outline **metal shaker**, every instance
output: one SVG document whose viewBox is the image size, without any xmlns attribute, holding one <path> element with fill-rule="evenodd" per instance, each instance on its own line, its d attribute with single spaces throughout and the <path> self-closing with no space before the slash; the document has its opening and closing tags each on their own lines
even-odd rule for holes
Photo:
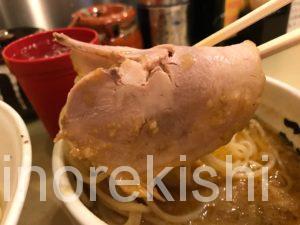
<svg viewBox="0 0 300 225">
<path fill-rule="evenodd" d="M 160 44 L 167 44 L 165 43 L 180 45 L 189 45 L 188 36 L 188 0 L 138 0 L 138 14 L 140 26 L 145 44 L 147 48 Z"/>
</svg>

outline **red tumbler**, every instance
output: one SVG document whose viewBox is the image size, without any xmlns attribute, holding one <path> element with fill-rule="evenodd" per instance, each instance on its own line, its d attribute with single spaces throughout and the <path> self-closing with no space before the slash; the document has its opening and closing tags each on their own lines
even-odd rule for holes
<svg viewBox="0 0 300 225">
<path fill-rule="evenodd" d="M 55 32 L 63 33 L 74 39 L 89 43 L 98 44 L 99 42 L 97 32 L 91 29 L 85 28 L 75 28 L 69 28 L 53 30 L 39 33 L 27 36 L 9 44 L 2 52 L 5 61 L 10 71 L 14 74 L 33 106 L 40 119 L 41 119 L 52 138 L 56 135 L 59 129 L 58 122 L 60 112 L 66 101 L 67 95 L 74 83 L 74 79 L 76 75 L 70 57 L 69 49 L 55 42 L 52 35 Z"/>
</svg>

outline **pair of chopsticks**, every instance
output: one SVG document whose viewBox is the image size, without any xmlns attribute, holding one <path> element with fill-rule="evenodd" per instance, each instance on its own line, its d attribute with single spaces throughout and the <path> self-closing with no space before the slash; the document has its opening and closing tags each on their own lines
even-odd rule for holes
<svg viewBox="0 0 300 225">
<path fill-rule="evenodd" d="M 227 26 L 196 44 L 195 46 L 213 46 L 218 43 L 225 40 L 258 21 L 276 11 L 294 1 L 292 0 L 271 0 L 264 4 L 243 17 L 239 19 Z M 281 36 L 262 45 L 258 46 L 259 51 L 262 58 L 265 58 L 300 43 L 300 28 Z"/>
</svg>

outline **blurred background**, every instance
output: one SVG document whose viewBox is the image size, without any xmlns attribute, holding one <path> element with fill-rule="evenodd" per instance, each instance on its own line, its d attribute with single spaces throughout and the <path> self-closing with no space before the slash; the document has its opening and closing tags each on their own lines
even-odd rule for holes
<svg viewBox="0 0 300 225">
<path fill-rule="evenodd" d="M 41 0 L 0 0 L 0 27 L 5 28 L 11 28 L 27 26 L 32 26 L 47 29 L 58 27 L 62 27 L 67 26 L 70 22 L 71 14 L 77 10 L 81 8 L 90 6 L 98 3 L 117 2 L 122 2 L 128 4 L 135 4 L 134 0 L 113 1 L 107 0 Z"/>
<path fill-rule="evenodd" d="M 167 35 L 158 31 L 155 37 L 153 30 L 155 25 L 161 31 L 169 31 L 164 26 L 178 26 L 184 33 L 176 33 L 177 36 L 181 35 L 187 44 L 192 44 L 234 21 L 267 1 L 268 0 L 168 0 L 123 0 L 119 1 L 115 0 L 50 0 L 0 0 L 0 28 L 5 29 L 20 27 L 34 27 L 42 29 L 49 29 L 68 26 L 71 20 L 71 15 L 78 10 L 100 3 L 119 3 L 119 2 L 137 7 L 137 12 L 139 15 L 140 25 L 150 24 L 141 27 L 144 33 L 152 34 L 152 40 L 147 40 L 151 37 L 146 37 L 146 41 L 155 43 L 168 38 L 157 37 L 159 32 L 160 36 Z M 298 6 L 300 1 L 294 1 L 292 11 L 290 5 L 282 9 L 260 22 L 240 34 L 238 39 L 251 38 L 260 43 L 270 39 L 277 35 L 281 34 L 294 27 L 299 26 L 299 11 L 295 11 Z M 174 42 L 185 42 L 177 37 L 173 37 Z M 176 34 L 166 34 L 174 36 Z M 146 47 L 150 44 L 146 42 Z"/>
</svg>

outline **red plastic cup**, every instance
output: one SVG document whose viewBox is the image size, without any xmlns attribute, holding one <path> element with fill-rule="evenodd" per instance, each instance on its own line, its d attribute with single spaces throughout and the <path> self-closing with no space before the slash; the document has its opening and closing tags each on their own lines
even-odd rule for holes
<svg viewBox="0 0 300 225">
<path fill-rule="evenodd" d="M 55 42 L 52 36 L 53 32 L 58 32 L 63 33 L 73 38 L 81 41 L 95 44 L 99 43 L 98 35 L 96 31 L 86 28 L 78 28 L 74 27 L 43 32 L 27 36 L 16 41 L 6 46 L 2 53 L 5 61 L 9 69 L 16 77 L 19 83 L 33 106 L 39 117 L 43 122 L 51 137 L 55 137 L 59 129 L 58 122 L 60 112 L 66 101 L 67 95 L 74 83 L 74 79 L 76 75 L 70 57 L 69 50 Z"/>
</svg>

